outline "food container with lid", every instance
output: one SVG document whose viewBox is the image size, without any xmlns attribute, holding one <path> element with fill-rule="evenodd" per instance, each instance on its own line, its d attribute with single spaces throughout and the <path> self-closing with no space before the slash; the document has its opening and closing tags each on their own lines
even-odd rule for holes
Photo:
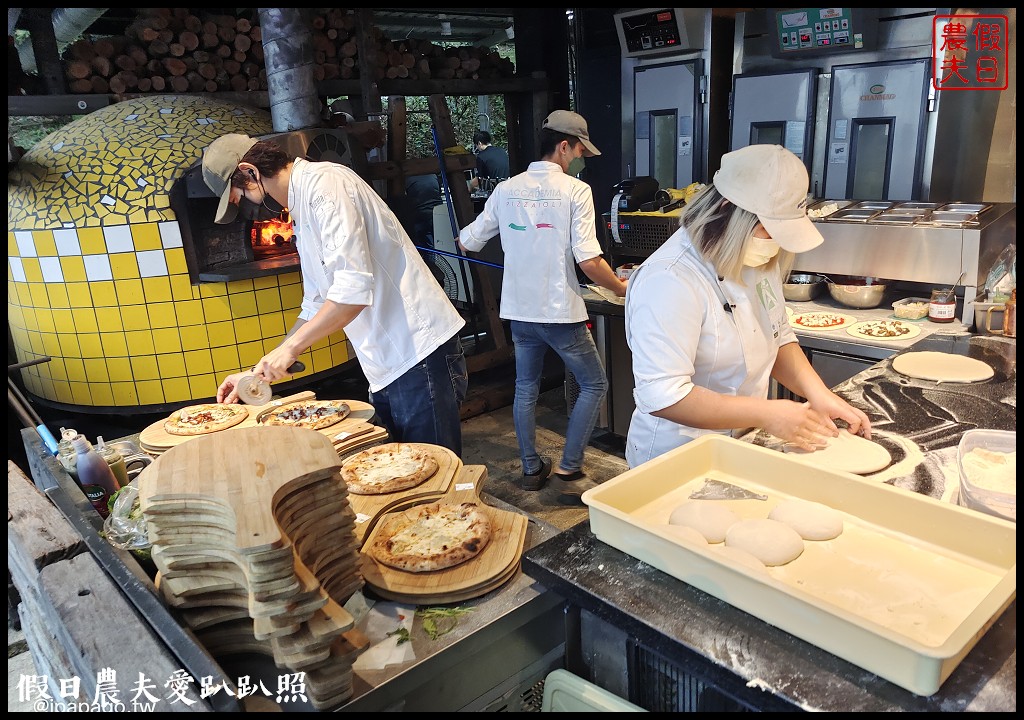
<svg viewBox="0 0 1024 720">
<path fill-rule="evenodd" d="M 617 277 L 622 280 L 628 280 L 639 265 L 634 263 L 626 263 L 616 268 L 615 271 Z"/>
<path fill-rule="evenodd" d="M 896 317 L 902 319 L 917 320 L 924 319 L 928 314 L 930 300 L 927 298 L 912 297 L 899 300 L 892 303 L 893 310 Z"/>
<path fill-rule="evenodd" d="M 973 429 L 964 433 L 958 446 L 957 461 L 960 478 L 958 501 L 959 505 L 1016 522 L 1016 432 L 1012 431 Z"/>
</svg>

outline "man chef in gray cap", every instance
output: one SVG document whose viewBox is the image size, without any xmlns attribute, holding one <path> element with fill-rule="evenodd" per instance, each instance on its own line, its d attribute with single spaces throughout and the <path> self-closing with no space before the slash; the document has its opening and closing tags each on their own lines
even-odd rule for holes
<svg viewBox="0 0 1024 720">
<path fill-rule="evenodd" d="M 459 333 L 465 322 L 433 276 L 397 218 L 372 187 L 350 168 L 333 162 L 313 162 L 286 154 L 276 143 L 230 133 L 215 140 L 203 154 L 203 180 L 220 199 L 215 222 L 231 223 L 239 213 L 252 219 L 265 219 L 288 208 L 297 240 L 304 293 L 297 321 L 278 346 L 257 362 L 253 370 L 269 383 L 283 378 L 298 356 L 331 334 L 344 329 L 369 385 L 371 404 L 394 441 L 442 445 L 461 455 L 460 404 L 467 390 L 466 364 Z M 217 391 L 218 402 L 237 402 L 237 385 L 241 372 L 227 376 Z"/>
<path fill-rule="evenodd" d="M 583 478 L 584 451 L 595 426 L 601 401 L 609 388 L 603 366 L 587 324 L 588 317 L 576 271 L 577 265 L 589 279 L 623 297 L 627 288 L 604 259 L 596 231 L 594 202 L 590 186 L 576 177 L 584 168 L 584 158 L 601 154 L 590 140 L 586 120 L 574 111 L 556 110 L 545 119 L 539 138 L 541 160 L 531 163 L 526 171 L 498 184 L 475 221 L 463 228 L 459 236 L 460 246 L 469 251 L 480 251 L 491 237 L 499 233 L 505 257 L 499 316 L 510 321 L 517 364 L 513 414 L 523 470 L 522 488 L 539 491 L 552 471 L 552 460 L 539 454 L 535 442 L 535 411 L 540 389 L 544 357 L 549 348 L 556 351 L 581 388 L 569 419 L 561 460 L 553 474 L 565 483 Z"/>
</svg>

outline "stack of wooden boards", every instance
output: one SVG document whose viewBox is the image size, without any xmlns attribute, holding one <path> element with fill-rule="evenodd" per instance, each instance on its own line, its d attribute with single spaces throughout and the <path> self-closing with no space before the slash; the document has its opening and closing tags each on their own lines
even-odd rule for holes
<svg viewBox="0 0 1024 720">
<path fill-rule="evenodd" d="M 371 423 L 375 413 L 373 406 L 365 402 L 353 400 L 342 400 L 351 409 L 347 416 L 339 423 L 317 430 L 332 441 L 339 456 L 343 456 L 387 439 L 387 430 Z M 177 435 L 169 433 L 164 429 L 165 420 L 160 420 L 143 429 L 139 437 L 141 448 L 150 455 L 158 456 L 172 448 L 205 435 Z M 262 420 L 268 411 L 306 400 L 316 400 L 315 392 L 305 391 L 287 397 L 275 400 L 261 406 L 237 406 L 246 410 L 248 417 L 232 427 L 209 434 L 222 433 L 245 428 L 262 427 Z"/>
<path fill-rule="evenodd" d="M 139 477 L 141 507 L 147 519 L 160 592 L 214 656 L 252 652 L 271 655 L 278 667 L 293 673 L 304 672 L 308 700 L 319 710 L 336 706 L 352 695 L 352 663 L 368 643 L 341 604 L 363 586 L 354 514 L 344 482 L 339 475 L 340 460 L 333 443 L 322 433 L 306 429 L 270 426 L 245 428 L 199 436 L 160 455 Z"/>
</svg>

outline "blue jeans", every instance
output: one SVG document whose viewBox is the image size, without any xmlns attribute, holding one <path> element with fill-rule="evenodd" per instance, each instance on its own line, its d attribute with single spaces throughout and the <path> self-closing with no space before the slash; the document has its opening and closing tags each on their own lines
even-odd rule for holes
<svg viewBox="0 0 1024 720">
<path fill-rule="evenodd" d="M 602 401 L 608 389 L 608 382 L 593 338 L 585 323 L 538 323 L 511 321 L 516 363 L 516 383 L 513 408 L 513 416 L 524 473 L 533 474 L 541 470 L 541 460 L 536 450 L 536 405 L 540 389 L 544 358 L 548 348 L 554 349 L 580 386 L 580 392 L 569 418 L 560 469 L 567 472 L 582 470 L 585 449 L 595 426 Z"/>
<path fill-rule="evenodd" d="M 459 337 L 457 333 L 422 361 L 412 367 L 382 390 L 370 394 L 370 400 L 379 419 L 391 436 L 392 441 L 434 444 L 446 447 L 462 457 L 462 442 L 460 418 L 460 404 L 465 398 L 468 386 L 467 364 Z"/>
</svg>

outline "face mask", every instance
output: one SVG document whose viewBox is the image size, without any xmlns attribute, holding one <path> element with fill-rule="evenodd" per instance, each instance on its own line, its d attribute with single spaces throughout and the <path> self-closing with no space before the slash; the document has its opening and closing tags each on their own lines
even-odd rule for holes
<svg viewBox="0 0 1024 720">
<path fill-rule="evenodd" d="M 576 157 L 570 162 L 566 171 L 570 176 L 577 176 L 585 169 L 585 161 L 583 157 Z"/>
<path fill-rule="evenodd" d="M 748 267 L 759 267 L 767 263 L 778 254 L 781 248 L 773 239 L 767 238 L 761 238 L 754 236 L 751 239 L 743 259 L 743 264 Z"/>
<path fill-rule="evenodd" d="M 262 203 L 256 203 L 244 197 L 239 201 L 239 216 L 250 222 L 264 222 L 275 219 L 280 219 L 285 208 L 270 196 L 266 194 Z"/>
</svg>

